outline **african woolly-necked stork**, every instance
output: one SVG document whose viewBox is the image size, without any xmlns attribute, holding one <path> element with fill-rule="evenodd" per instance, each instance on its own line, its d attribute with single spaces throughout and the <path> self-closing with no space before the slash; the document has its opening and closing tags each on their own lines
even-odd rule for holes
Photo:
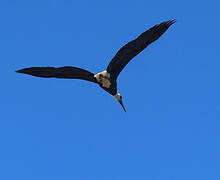
<svg viewBox="0 0 220 180">
<path fill-rule="evenodd" d="M 98 84 L 102 88 L 112 95 L 121 105 L 125 111 L 126 111 L 124 106 L 122 102 L 122 97 L 117 91 L 117 78 L 120 73 L 127 64 L 133 58 L 143 50 L 150 44 L 159 38 L 172 24 L 177 21 L 174 19 L 156 25 L 144 32 L 135 39 L 124 46 L 118 51 L 109 64 L 106 70 L 102 72 L 95 74 L 83 69 L 75 67 L 70 66 L 66 66 L 57 68 L 53 67 L 37 67 L 23 68 L 15 72 L 28 74 L 34 76 L 46 78 L 59 78 L 76 79 L 80 79 L 90 81 Z"/>
</svg>

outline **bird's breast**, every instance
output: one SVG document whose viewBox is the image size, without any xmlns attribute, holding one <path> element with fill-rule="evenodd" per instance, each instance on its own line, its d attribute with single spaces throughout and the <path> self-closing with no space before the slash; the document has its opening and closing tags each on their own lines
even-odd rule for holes
<svg viewBox="0 0 220 180">
<path fill-rule="evenodd" d="M 112 85 L 111 84 L 110 80 L 106 78 L 102 78 L 100 83 L 101 85 L 102 86 L 106 88 L 108 88 Z"/>
</svg>

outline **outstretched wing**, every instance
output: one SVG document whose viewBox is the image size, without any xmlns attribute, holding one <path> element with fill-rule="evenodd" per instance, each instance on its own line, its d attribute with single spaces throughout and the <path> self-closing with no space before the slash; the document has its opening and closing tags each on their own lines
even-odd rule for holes
<svg viewBox="0 0 220 180">
<path fill-rule="evenodd" d="M 63 66 L 65 67 L 54 68 L 56 67 L 34 67 L 26 68 L 19 70 L 18 70 L 15 72 L 27 74 L 34 76 L 46 78 L 56 78 L 75 79 L 80 79 L 89 81 L 97 83 L 96 79 L 94 78 L 94 74 L 90 72 L 80 68 L 68 66 Z"/>
<path fill-rule="evenodd" d="M 107 68 L 107 73 L 108 71 L 111 75 L 112 76 L 116 78 L 119 74 L 132 58 L 133 58 L 143 50 L 150 44 L 159 38 L 172 24 L 176 22 L 175 18 L 174 20 L 170 20 L 156 25 L 151 28 L 143 33 L 134 40 L 128 43 L 120 49 L 114 57 L 109 64 Z"/>
</svg>

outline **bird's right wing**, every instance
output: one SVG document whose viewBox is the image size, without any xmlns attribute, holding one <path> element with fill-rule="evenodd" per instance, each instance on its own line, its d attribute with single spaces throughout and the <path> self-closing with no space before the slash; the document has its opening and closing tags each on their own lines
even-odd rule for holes
<svg viewBox="0 0 220 180">
<path fill-rule="evenodd" d="M 96 79 L 94 76 L 94 74 L 86 70 L 80 68 L 68 66 L 63 66 L 65 67 L 54 68 L 56 67 L 36 67 L 24 68 L 16 71 L 16 72 L 21 73 L 28 74 L 34 76 L 46 78 L 57 78 L 74 79 L 80 79 L 90 81 L 96 83 L 97 83 Z"/>
<path fill-rule="evenodd" d="M 176 20 L 171 20 L 169 21 L 163 22 L 154 26 L 146 31 L 142 33 L 142 34 L 132 41 L 123 46 L 117 53 L 113 58 L 109 64 L 106 71 L 116 78 L 123 69 L 129 62 L 132 58 L 133 58 L 143 50 L 150 44 L 159 38 L 172 24 L 176 22 Z"/>
</svg>

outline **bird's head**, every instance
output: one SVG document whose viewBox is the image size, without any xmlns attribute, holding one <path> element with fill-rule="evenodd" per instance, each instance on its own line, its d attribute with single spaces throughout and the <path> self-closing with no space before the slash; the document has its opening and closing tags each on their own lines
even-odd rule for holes
<svg viewBox="0 0 220 180">
<path fill-rule="evenodd" d="M 122 102 L 122 97 L 118 92 L 117 94 L 113 96 L 116 100 L 120 103 L 126 113 L 126 110 Z"/>
</svg>

